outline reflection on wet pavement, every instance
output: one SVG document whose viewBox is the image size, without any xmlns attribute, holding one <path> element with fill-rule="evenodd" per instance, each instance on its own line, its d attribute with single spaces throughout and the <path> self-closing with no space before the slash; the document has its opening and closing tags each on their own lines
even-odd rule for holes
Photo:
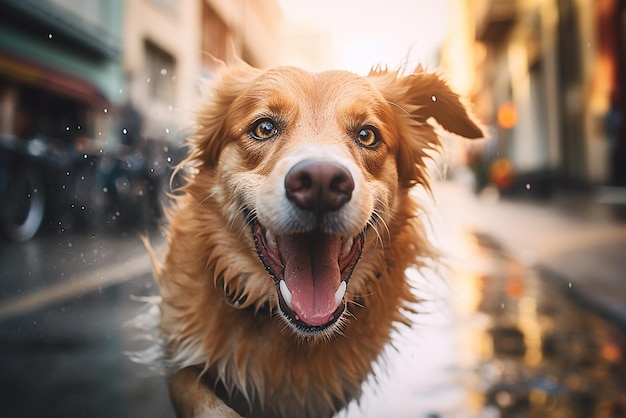
<svg viewBox="0 0 626 418">
<path fill-rule="evenodd" d="M 626 416 L 626 366 L 624 356 L 626 349 L 626 337 L 622 331 L 604 319 L 575 304 L 567 294 L 567 285 L 550 281 L 504 255 L 497 243 L 488 237 L 478 234 L 473 237 L 473 251 L 483 265 L 473 271 L 459 271 L 456 277 L 458 291 L 453 305 L 459 318 L 465 324 L 459 332 L 465 365 L 471 372 L 464 378 L 474 405 L 473 416 L 481 416 L 479 411 L 486 407 L 496 408 L 502 418 L 523 417 L 614 418 Z"/>
</svg>

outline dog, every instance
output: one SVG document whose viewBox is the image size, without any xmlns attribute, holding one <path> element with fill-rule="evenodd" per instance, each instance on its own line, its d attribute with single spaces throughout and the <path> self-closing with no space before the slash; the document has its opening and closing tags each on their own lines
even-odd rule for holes
<svg viewBox="0 0 626 418">
<path fill-rule="evenodd" d="M 421 266 L 437 254 L 428 242 L 418 211 L 421 207 L 409 191 L 418 184 L 429 190 L 426 162 L 440 147 L 439 128 L 465 138 L 481 138 L 483 133 L 459 98 L 439 76 L 419 68 L 412 72 L 374 68 L 365 78 L 343 70 L 312 73 L 291 66 L 262 70 L 241 62 L 221 69 L 202 99 L 196 117 L 197 127 L 189 139 L 190 152 L 184 163 L 186 180 L 167 213 L 167 245 L 162 255 L 151 254 L 160 294 L 158 335 L 172 403 L 179 417 L 331 417 L 360 395 L 362 386 L 398 324 L 408 324 L 407 312 L 413 312 L 418 301 L 404 273 L 408 267 Z"/>
</svg>

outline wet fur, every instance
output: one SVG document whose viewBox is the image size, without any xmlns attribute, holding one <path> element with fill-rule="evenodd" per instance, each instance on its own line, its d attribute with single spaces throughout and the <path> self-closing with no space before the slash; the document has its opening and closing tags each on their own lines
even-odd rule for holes
<svg viewBox="0 0 626 418">
<path fill-rule="evenodd" d="M 173 403 L 180 417 L 330 417 L 360 395 L 362 382 L 367 378 L 396 325 L 408 322 L 404 314 L 413 310 L 417 300 L 405 275 L 407 267 L 423 265 L 434 255 L 419 217 L 420 206 L 409 193 L 414 184 L 429 188 L 424 160 L 441 145 L 432 125 L 427 122 L 431 117 L 446 130 L 471 139 L 482 135 L 458 99 L 438 76 L 418 70 L 403 77 L 399 71 L 374 70 L 365 78 L 344 72 L 310 73 L 292 67 L 263 71 L 241 64 L 223 70 L 208 90 L 197 114 L 197 130 L 190 140 L 191 152 L 184 164 L 187 180 L 168 215 L 167 248 L 161 260 L 153 256 L 155 273 L 161 293 L 159 337 Z M 281 157 L 300 140 L 334 145 L 351 157 L 363 176 L 364 186 L 374 188 L 374 214 L 367 231 L 364 251 L 346 290 L 347 313 L 335 331 L 307 337 L 294 332 L 276 312 L 277 288 L 257 256 L 249 225 L 251 214 L 243 210 L 253 199 L 249 192 L 264 181 Z M 284 119 L 287 140 L 280 144 L 254 142 L 247 133 L 255 115 L 278 114 Z M 346 138 L 344 124 L 376 123 L 385 143 L 375 150 L 363 149 Z"/>
</svg>

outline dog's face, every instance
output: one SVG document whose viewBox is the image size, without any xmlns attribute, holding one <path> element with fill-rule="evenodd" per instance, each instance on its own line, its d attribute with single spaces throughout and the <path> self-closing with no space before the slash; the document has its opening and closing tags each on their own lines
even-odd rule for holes
<svg viewBox="0 0 626 418">
<path fill-rule="evenodd" d="M 470 119 L 456 96 L 436 76 L 419 71 L 407 77 L 398 78 L 397 73 L 375 72 L 366 77 L 338 71 L 314 74 L 293 68 L 280 68 L 263 72 L 243 65 L 225 73 L 217 84 L 209 103 L 202 108 L 199 119 L 203 126 L 193 143 L 194 149 L 190 159 L 197 163 L 197 176 L 212 176 L 210 195 L 219 201 L 230 230 L 240 226 L 249 249 L 256 252 L 256 262 L 266 280 L 242 280 L 233 286 L 263 288 L 263 296 L 298 334 L 306 336 L 332 333 L 341 327 L 348 302 L 362 291 L 370 274 L 359 272 L 359 260 L 384 250 L 395 213 L 412 185 L 426 182 L 423 158 L 440 143 L 427 119 L 433 116 L 445 129 L 467 137 L 479 137 L 482 133 Z M 252 293 L 240 288 L 236 293 L 240 295 Z"/>
</svg>

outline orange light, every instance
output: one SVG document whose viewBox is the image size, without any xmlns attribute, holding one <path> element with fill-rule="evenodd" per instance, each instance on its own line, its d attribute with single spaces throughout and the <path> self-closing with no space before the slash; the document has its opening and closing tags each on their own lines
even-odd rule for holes
<svg viewBox="0 0 626 418">
<path fill-rule="evenodd" d="M 616 363 L 622 359 L 622 351 L 618 345 L 612 343 L 608 343 L 610 344 L 603 345 L 601 349 L 601 356 L 605 359 L 610 362 Z"/>
<path fill-rule="evenodd" d="M 498 107 L 497 118 L 498 122 L 502 128 L 507 129 L 512 129 L 517 123 L 518 117 L 516 108 L 514 104 L 510 102 L 505 102 Z"/>
<path fill-rule="evenodd" d="M 511 163 L 508 159 L 501 158 L 494 161 L 491 166 L 489 172 L 489 177 L 492 183 L 501 190 L 506 190 L 512 185 L 513 181 L 513 167 Z"/>
</svg>

